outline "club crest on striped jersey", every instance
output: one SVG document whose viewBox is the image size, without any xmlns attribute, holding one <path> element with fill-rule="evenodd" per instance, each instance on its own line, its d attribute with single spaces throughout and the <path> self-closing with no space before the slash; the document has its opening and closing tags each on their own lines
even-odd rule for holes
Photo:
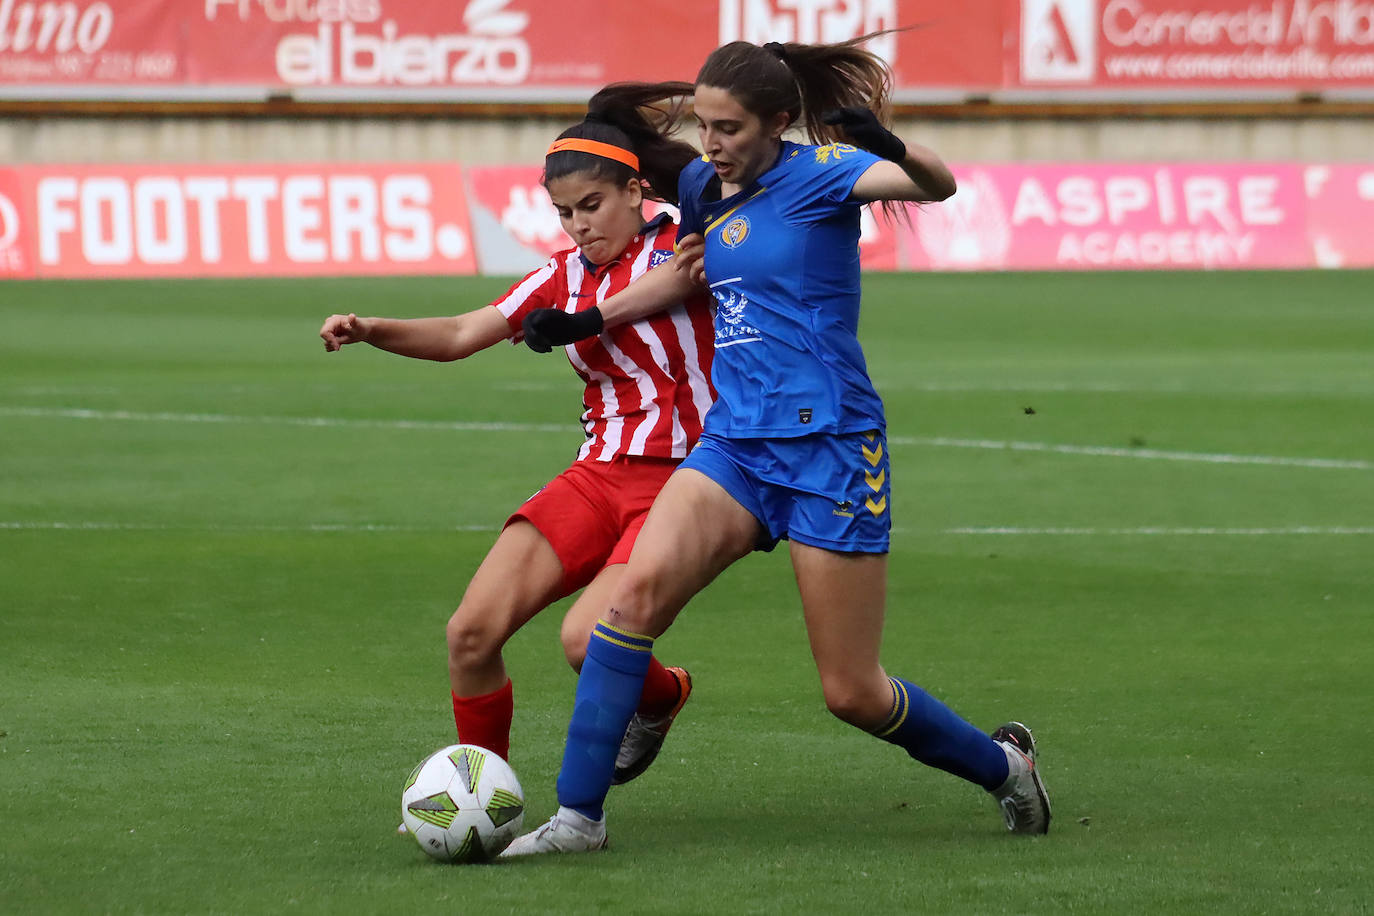
<svg viewBox="0 0 1374 916">
<path fill-rule="evenodd" d="M 648 265 L 649 269 L 654 268 L 672 258 L 674 254 L 673 250 L 660 249 L 656 249 L 651 252 Z"/>
<path fill-rule="evenodd" d="M 748 218 L 744 216 L 736 216 L 728 221 L 722 228 L 720 235 L 721 242 L 728 248 L 735 249 L 746 241 L 750 232 L 750 224 Z"/>
</svg>

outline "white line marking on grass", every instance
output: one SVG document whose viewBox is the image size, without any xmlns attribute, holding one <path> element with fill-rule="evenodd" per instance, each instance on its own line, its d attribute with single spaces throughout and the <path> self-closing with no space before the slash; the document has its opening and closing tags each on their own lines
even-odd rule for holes
<svg viewBox="0 0 1374 916">
<path fill-rule="evenodd" d="M 0 415 L 46 418 L 81 419 L 119 421 L 200 423 L 211 424 L 258 424 L 326 428 L 340 427 L 456 431 L 559 432 L 579 429 L 578 423 L 546 424 L 491 422 L 355 419 L 328 417 L 245 416 L 241 415 L 160 412 L 143 412 L 73 408 L 0 407 Z"/>
<path fill-rule="evenodd" d="M 253 525 L 176 524 L 117 522 L 38 522 L 0 521 L 0 530 L 75 531 L 121 531 L 243 533 L 414 533 L 427 534 L 461 532 L 494 533 L 501 530 L 501 525 L 470 525 L 435 527 L 368 524 Z"/>
<path fill-rule="evenodd" d="M 1332 536 L 1374 535 L 1374 527 L 1316 526 L 1294 526 L 1288 527 L 1115 527 L 965 527 L 946 529 L 941 533 L 955 535 L 985 535 L 1008 536 L 1024 535 L 1117 536 L 1281 536 L 1327 535 Z"/>
<path fill-rule="evenodd" d="M 501 525 L 415 526 L 378 524 L 239 525 L 138 523 L 120 522 L 0 521 L 0 530 L 23 531 L 85 531 L 98 532 L 117 531 L 300 534 L 329 533 L 437 534 L 462 532 L 495 533 L 501 530 Z M 1059 536 L 1170 536 L 1191 537 L 1226 536 L 1258 537 L 1263 536 L 1374 536 L 1374 527 L 1340 526 L 1238 527 L 959 527 L 936 530 L 912 529 L 898 526 L 893 533 L 916 535 Z"/>
<path fill-rule="evenodd" d="M 324 417 L 245 416 L 238 415 L 8 406 L 0 406 L 0 416 L 12 416 L 119 421 L 201 423 L 212 424 L 258 424 L 324 428 L 373 428 L 454 431 L 540 432 L 571 432 L 575 424 L 363 419 Z M 931 447 L 1031 452 L 1221 464 L 1274 466 L 1374 471 L 1374 460 L 1313 458 L 1176 451 L 1005 440 L 895 436 L 889 438 L 889 444 Z"/>
<path fill-rule="evenodd" d="M 1072 445 L 1038 442 L 950 438 L 946 437 L 898 437 L 889 438 L 890 444 L 993 450 L 1034 452 L 1157 460 L 1227 464 L 1276 466 L 1356 470 L 1374 470 L 1374 462 L 1364 460 L 1293 457 L 1169 451 L 1154 449 Z"/>
<path fill-rule="evenodd" d="M 1197 384 L 1181 382 L 1139 383 L 1090 381 L 1076 382 L 1034 381 L 882 381 L 877 386 L 882 391 L 916 391 L 936 393 L 1052 393 L 1191 394 L 1262 396 L 1350 396 L 1367 397 L 1374 393 L 1374 388 L 1352 384 L 1341 386 L 1302 386 L 1271 384 Z"/>
</svg>

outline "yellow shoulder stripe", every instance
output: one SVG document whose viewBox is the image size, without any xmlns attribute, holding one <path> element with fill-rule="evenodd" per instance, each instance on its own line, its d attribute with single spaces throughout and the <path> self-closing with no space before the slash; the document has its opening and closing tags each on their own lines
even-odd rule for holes
<svg viewBox="0 0 1374 916">
<path fill-rule="evenodd" d="M 746 204 L 766 191 L 767 187 L 761 187 L 758 191 L 723 214 L 707 226 L 703 234 L 707 234 L 730 218 L 733 214 Z"/>
</svg>

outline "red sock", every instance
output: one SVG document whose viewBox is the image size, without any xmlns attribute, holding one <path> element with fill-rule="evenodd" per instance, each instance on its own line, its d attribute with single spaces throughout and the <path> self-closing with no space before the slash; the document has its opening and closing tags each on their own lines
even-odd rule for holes
<svg viewBox="0 0 1374 916">
<path fill-rule="evenodd" d="M 677 702 L 680 696 L 681 688 L 678 678 L 664 667 L 656 658 L 652 656 L 637 712 L 648 717 L 654 717 L 667 714 Z"/>
<path fill-rule="evenodd" d="M 511 681 L 507 680 L 501 688 L 485 695 L 462 697 L 452 693 L 455 724 L 460 742 L 485 748 L 496 753 L 503 759 L 509 760 L 510 733 L 513 714 L 513 694 Z"/>
</svg>

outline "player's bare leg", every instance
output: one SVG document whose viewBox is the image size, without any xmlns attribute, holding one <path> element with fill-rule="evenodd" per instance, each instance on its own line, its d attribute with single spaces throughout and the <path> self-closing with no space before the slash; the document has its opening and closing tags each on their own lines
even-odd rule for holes
<svg viewBox="0 0 1374 916">
<path fill-rule="evenodd" d="M 627 564 L 621 563 L 604 567 L 578 597 L 565 616 L 560 631 L 560 637 L 566 658 L 573 669 L 579 672 L 587 647 L 587 642 L 598 618 L 603 615 L 624 572 Z"/>
<path fill-rule="evenodd" d="M 839 719 L 867 731 L 881 724 L 892 706 L 892 689 L 879 659 L 886 600 L 886 554 L 839 553 L 792 541 L 790 554 L 802 602 L 811 650 L 817 666 L 827 707 Z"/>
<path fill-rule="evenodd" d="M 1028 728 L 1015 722 L 1002 726 L 989 738 L 917 686 L 886 674 L 879 661 L 885 599 L 886 555 L 837 553 L 793 542 L 792 559 L 803 603 L 812 650 L 820 675 L 827 706 L 837 717 L 904 748 L 915 759 L 972 781 L 991 792 L 1003 813 L 1008 829 L 1017 833 L 1046 833 L 1050 817 L 1049 801 L 1036 764 L 1036 749 Z"/>
<path fill-rule="evenodd" d="M 457 696 L 481 695 L 498 689 L 508 680 L 501 652 L 506 640 L 546 606 L 562 596 L 563 568 L 550 542 L 529 522 L 518 520 L 506 526 L 476 572 L 446 627 L 451 688 Z"/>
<path fill-rule="evenodd" d="M 605 619 L 617 627 L 654 638 L 666 631 L 688 600 L 704 588 L 729 565 L 753 550 L 760 533 L 759 521 L 716 482 L 695 469 L 683 468 L 674 473 L 657 497 L 633 549 L 626 571 L 613 593 Z"/>
<path fill-rule="evenodd" d="M 461 742 L 481 746 L 508 760 L 513 709 L 513 691 L 501 655 L 505 642 L 538 612 L 566 591 L 562 566 L 551 545 L 533 524 L 519 519 L 505 528 L 469 583 L 462 600 L 447 625 L 447 639 L 455 725 Z"/>
</svg>

